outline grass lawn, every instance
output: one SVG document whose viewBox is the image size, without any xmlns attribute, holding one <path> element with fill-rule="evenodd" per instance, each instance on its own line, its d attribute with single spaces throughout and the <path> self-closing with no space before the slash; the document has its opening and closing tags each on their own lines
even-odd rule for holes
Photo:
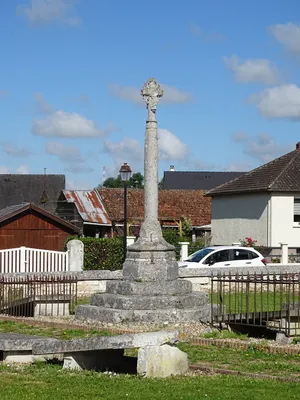
<svg viewBox="0 0 300 400">
<path fill-rule="evenodd" d="M 31 335 L 45 336 L 60 339 L 68 339 L 84 337 L 101 336 L 107 336 L 112 334 L 106 330 L 100 331 L 93 329 L 86 331 L 82 329 L 65 329 L 54 327 L 47 325 L 32 325 L 30 324 L 12 321 L 0 321 L 0 333 L 9 333 L 7 332 L 16 333 L 21 333 Z"/>
<path fill-rule="evenodd" d="M 114 400 L 124 399 L 161 400 L 183 399 L 188 400 L 208 399 L 221 400 L 232 400 L 257 399 L 262 400 L 287 399 L 300 399 L 300 384 L 291 382 L 280 382 L 272 380 L 255 379 L 238 376 L 216 375 L 196 375 L 192 373 L 188 376 L 176 377 L 165 379 L 147 379 L 132 375 L 118 375 L 98 373 L 90 371 L 71 371 L 63 370 L 60 364 L 52 364 L 38 363 L 28 366 L 7 366 L 0 363 L 0 399 L 61 400 L 93 399 Z M 300 378 L 300 357 L 288 355 L 272 355 L 256 349 L 254 345 L 249 350 L 237 349 L 219 348 L 215 346 L 194 346 L 187 343 L 182 343 L 177 346 L 188 354 L 190 363 L 194 365 L 200 364 L 212 367 L 252 373 L 293 378 Z M 109 333 L 104 331 L 64 330 L 47 326 L 34 326 L 29 324 L 10 321 L 0 321 L 0 332 L 7 332 L 24 333 L 68 339 L 75 337 L 84 337 Z"/>
<path fill-rule="evenodd" d="M 300 384 L 294 383 L 284 383 L 273 381 L 247 379 L 239 377 L 217 375 L 213 376 L 177 377 L 166 379 L 148 379 L 125 375 L 112 376 L 93 372 L 70 372 L 62 370 L 56 366 L 44 366 L 38 365 L 17 369 L 6 367 L 0 367 L 0 400 L 28 399 L 49 400 L 87 399 L 116 400 L 122 399 L 145 400 L 173 400 L 177 399 L 192 400 L 206 399 L 223 400 L 234 400 L 257 399 L 261 400 L 288 399 L 299 399 Z"/>
</svg>

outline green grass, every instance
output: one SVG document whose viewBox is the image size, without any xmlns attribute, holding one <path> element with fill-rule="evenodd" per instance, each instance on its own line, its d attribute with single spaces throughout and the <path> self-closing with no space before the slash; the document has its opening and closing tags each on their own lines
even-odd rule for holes
<svg viewBox="0 0 300 400">
<path fill-rule="evenodd" d="M 268 375 L 300 378 L 300 346 L 298 355 L 270 354 L 262 350 L 257 349 L 254 344 L 248 350 L 242 349 L 221 348 L 212 345 L 208 346 L 195 346 L 185 343 L 181 343 L 178 347 L 187 353 L 191 364 L 203 364 L 215 368 L 220 368 L 251 373 L 259 373 Z"/>
<path fill-rule="evenodd" d="M 227 293 L 223 294 L 221 298 L 217 293 L 212 293 L 210 296 L 210 301 L 215 304 L 222 305 L 226 306 L 226 313 L 245 313 L 248 309 L 248 312 L 271 311 L 277 311 L 281 310 L 284 304 L 292 300 L 293 299 L 288 299 L 287 293 L 277 291 L 275 292 L 256 292 L 256 294 L 253 292 L 249 292 L 247 295 L 245 291 L 237 293 Z M 299 303 L 300 297 L 296 296 L 295 303 Z"/>
<path fill-rule="evenodd" d="M 220 400 L 236 400 L 257 399 L 262 400 L 287 399 L 294 400 L 299 399 L 300 384 L 294 383 L 285 383 L 273 381 L 248 379 L 242 377 L 217 375 L 213 376 L 178 377 L 163 379 L 148 379 L 125 375 L 112 376 L 91 372 L 71 372 L 62 370 L 55 366 L 44 367 L 38 365 L 20 369 L 0 367 L 0 400 L 28 399 L 33 400 L 59 400 L 78 399 L 83 400 L 87 399 L 114 400 L 128 399 L 135 400 L 176 400 L 180 399 L 189 400 L 209 399 Z"/>
<path fill-rule="evenodd" d="M 68 339 L 85 337 L 100 336 L 107 336 L 112 334 L 104 330 L 100 331 L 93 329 L 86 331 L 82 329 L 65 329 L 43 325 L 31 325 L 31 324 L 12 321 L 0 321 L 0 333 L 21 333 L 31 335 L 45 336 L 60 339 Z"/>
</svg>

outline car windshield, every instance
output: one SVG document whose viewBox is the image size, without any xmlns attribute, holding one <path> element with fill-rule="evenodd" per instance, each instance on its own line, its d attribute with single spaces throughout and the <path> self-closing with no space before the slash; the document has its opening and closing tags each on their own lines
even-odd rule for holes
<svg viewBox="0 0 300 400">
<path fill-rule="evenodd" d="M 185 261 L 192 262 L 198 262 L 202 259 L 207 255 L 213 251 L 214 251 L 214 248 L 204 248 L 194 253 L 188 257 Z"/>
</svg>

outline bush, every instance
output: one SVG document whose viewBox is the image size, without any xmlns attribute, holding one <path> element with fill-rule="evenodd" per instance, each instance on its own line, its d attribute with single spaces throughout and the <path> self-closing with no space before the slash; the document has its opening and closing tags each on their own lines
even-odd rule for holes
<svg viewBox="0 0 300 400">
<path fill-rule="evenodd" d="M 66 240 L 65 245 L 66 247 L 67 242 L 73 239 L 77 239 L 82 241 L 84 245 L 84 270 L 108 270 L 113 271 L 122 269 L 123 261 L 123 242 L 122 237 L 112 238 L 94 238 L 90 237 L 82 238 L 71 236 Z"/>
</svg>

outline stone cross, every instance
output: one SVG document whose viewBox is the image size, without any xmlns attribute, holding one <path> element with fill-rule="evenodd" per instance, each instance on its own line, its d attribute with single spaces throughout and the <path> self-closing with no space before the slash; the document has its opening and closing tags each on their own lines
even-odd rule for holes
<svg viewBox="0 0 300 400">
<path fill-rule="evenodd" d="M 141 90 L 141 94 L 146 104 L 148 112 L 148 118 L 146 123 L 145 142 L 144 173 L 144 221 L 141 227 L 140 236 L 141 240 L 149 242 L 157 243 L 162 241 L 162 236 L 161 227 L 158 220 L 158 143 L 157 122 L 155 116 L 157 103 L 163 95 L 163 91 L 158 83 L 151 77 L 144 85 Z"/>
</svg>

